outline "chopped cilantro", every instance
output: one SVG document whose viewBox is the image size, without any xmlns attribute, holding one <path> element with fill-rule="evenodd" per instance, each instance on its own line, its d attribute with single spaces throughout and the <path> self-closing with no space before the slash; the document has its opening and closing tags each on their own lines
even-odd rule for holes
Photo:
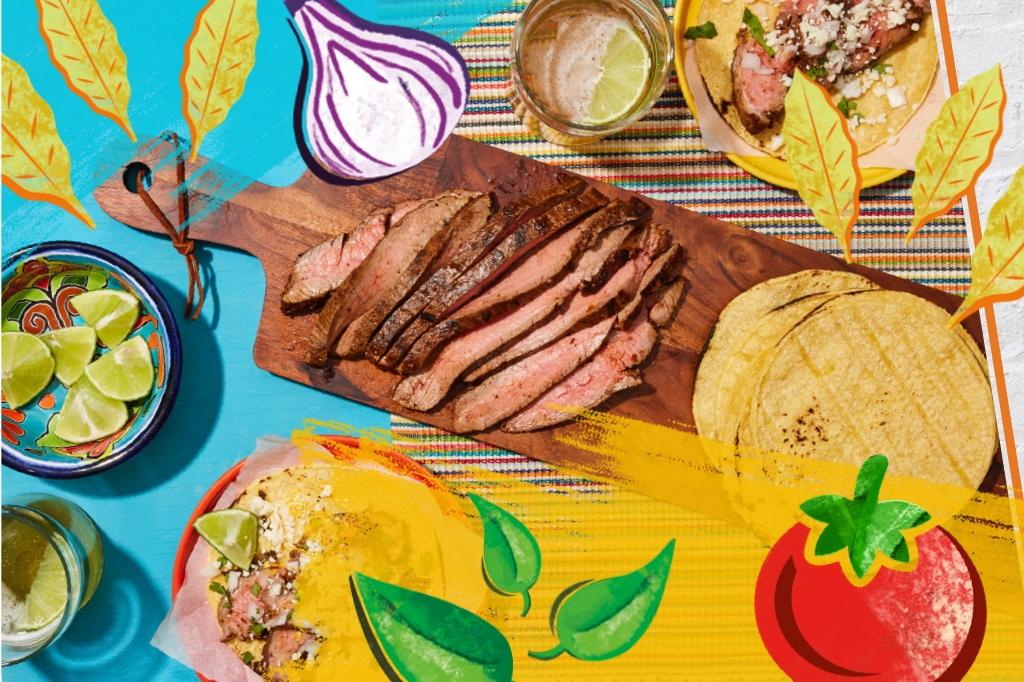
<svg viewBox="0 0 1024 682">
<path fill-rule="evenodd" d="M 891 65 L 883 63 L 873 65 L 872 70 L 879 74 L 883 75 L 887 73 Z"/>
<path fill-rule="evenodd" d="M 262 589 L 258 583 L 254 583 L 250 588 L 250 592 L 255 596 L 259 596 L 262 590 Z"/>
<path fill-rule="evenodd" d="M 219 583 L 215 581 L 211 581 L 209 585 L 210 591 L 214 592 L 223 596 L 226 598 L 229 608 L 230 608 L 232 603 L 232 599 L 230 593 L 224 586 Z"/>
<path fill-rule="evenodd" d="M 266 630 L 266 628 L 263 624 L 251 619 L 250 624 L 250 630 L 253 634 L 257 636 L 261 636 Z"/>
<path fill-rule="evenodd" d="M 758 17 L 752 13 L 748 7 L 745 7 L 742 21 L 749 29 L 753 37 L 764 50 L 767 55 L 773 57 L 775 53 L 774 49 L 767 44 L 765 40 L 765 31 Z"/>
<path fill-rule="evenodd" d="M 853 111 L 857 108 L 857 102 L 852 101 L 843 96 L 837 104 L 838 110 L 843 114 L 846 119 L 850 119 L 851 117 L 860 116 Z"/>
<path fill-rule="evenodd" d="M 223 554 L 219 554 L 217 560 L 220 568 L 222 568 L 229 563 L 229 561 Z"/>
<path fill-rule="evenodd" d="M 806 74 L 815 80 L 819 80 L 826 77 L 828 72 L 826 68 L 819 64 L 811 67 L 806 70 Z"/>
<path fill-rule="evenodd" d="M 254 655 L 250 652 L 247 651 L 242 653 L 241 660 L 247 665 L 251 664 L 254 659 Z"/>
<path fill-rule="evenodd" d="M 709 21 L 703 24 L 692 26 L 686 29 L 684 36 L 687 39 L 695 40 L 698 39 L 710 39 L 715 38 L 718 34 L 716 26 L 713 22 Z"/>
</svg>

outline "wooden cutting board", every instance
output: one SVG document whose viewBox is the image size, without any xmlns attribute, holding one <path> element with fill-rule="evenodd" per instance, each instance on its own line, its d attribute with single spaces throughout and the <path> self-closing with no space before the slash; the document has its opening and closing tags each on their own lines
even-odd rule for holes
<svg viewBox="0 0 1024 682">
<path fill-rule="evenodd" d="M 400 379 L 367 361 L 343 361 L 330 371 L 309 368 L 301 362 L 314 316 L 288 317 L 280 311 L 279 300 L 297 255 L 332 235 L 349 231 L 372 209 L 458 187 L 492 192 L 500 205 L 567 171 L 454 135 L 438 152 L 421 164 L 398 175 L 370 183 L 331 183 L 308 171 L 290 187 L 276 188 L 246 180 L 201 158 L 186 167 L 190 182 L 191 236 L 197 240 L 244 250 L 260 259 L 268 280 L 261 322 L 255 342 L 254 356 L 257 366 L 288 379 L 446 429 L 452 424 L 447 407 L 424 413 L 409 410 L 390 400 L 390 388 Z M 889 289 L 911 292 L 953 312 L 962 300 L 956 296 L 755 232 L 672 205 L 643 197 L 653 209 L 652 220 L 668 227 L 689 255 L 684 274 L 691 287 L 643 372 L 645 384 L 614 396 L 600 409 L 662 425 L 692 424 L 692 391 L 699 358 L 722 308 L 739 293 L 764 280 L 810 268 L 854 271 Z M 607 468 L 592 455 L 556 441 L 555 431 L 577 428 L 569 425 L 527 434 L 506 434 L 495 428 L 474 435 L 478 440 L 585 473 L 603 475 Z M 128 190 L 119 172 L 94 191 L 99 205 L 113 218 L 140 230 L 163 234 L 163 230 L 136 195 Z M 174 147 L 161 137 L 141 145 L 136 159 L 153 170 L 152 196 L 176 223 Z M 625 198 L 634 193 L 600 182 L 583 178 L 609 196 Z M 1003 485 L 998 454 L 983 490 Z M 984 348 L 977 314 L 964 323 L 980 347 Z"/>
</svg>

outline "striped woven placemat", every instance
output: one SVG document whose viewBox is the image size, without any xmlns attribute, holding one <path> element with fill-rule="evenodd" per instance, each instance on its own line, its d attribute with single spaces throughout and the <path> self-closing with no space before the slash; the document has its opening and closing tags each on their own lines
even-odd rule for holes
<svg viewBox="0 0 1024 682">
<path fill-rule="evenodd" d="M 508 10 L 490 16 L 454 43 L 468 64 L 472 86 L 468 106 L 456 130 L 458 134 L 549 163 L 767 234 L 836 256 L 843 255 L 835 237 L 816 222 L 811 211 L 795 192 L 771 186 L 732 164 L 723 154 L 704 150 L 699 128 L 687 107 L 675 75 L 652 111 L 641 121 L 625 131 L 582 150 L 560 147 L 527 132 L 506 99 L 509 45 L 517 17 L 527 3 L 518 1 Z M 910 192 L 912 173 L 861 193 L 861 215 L 854 231 L 853 256 L 859 263 L 954 293 L 965 294 L 970 282 L 970 255 L 963 212 L 959 205 L 948 215 L 930 222 L 909 245 L 903 242 L 913 214 Z M 396 443 L 406 447 L 431 468 L 444 476 L 465 476 L 468 465 L 506 472 L 557 490 L 596 491 L 600 485 L 567 475 L 531 459 L 394 416 L 391 420 Z M 673 2 L 664 3 L 671 18 Z"/>
</svg>

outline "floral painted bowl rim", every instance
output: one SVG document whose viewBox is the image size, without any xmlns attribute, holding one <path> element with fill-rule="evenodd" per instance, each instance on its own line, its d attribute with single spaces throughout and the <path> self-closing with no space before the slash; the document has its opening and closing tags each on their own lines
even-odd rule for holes
<svg viewBox="0 0 1024 682">
<path fill-rule="evenodd" d="M 59 260 L 61 256 L 86 257 L 107 270 L 117 270 L 131 287 L 144 298 L 144 303 L 161 324 L 168 342 L 166 351 L 167 379 L 163 389 L 147 419 L 135 434 L 116 445 L 108 456 L 92 461 L 49 462 L 24 453 L 5 441 L 0 444 L 3 464 L 23 473 L 48 478 L 66 479 L 87 476 L 105 471 L 133 457 L 149 443 L 165 422 L 175 402 L 180 382 L 182 355 L 180 333 L 174 316 L 165 297 L 153 281 L 138 268 L 127 260 L 104 248 L 84 243 L 71 241 L 50 241 L 27 246 L 16 251 L 3 261 L 3 286 L 22 262 L 41 257 Z"/>
</svg>

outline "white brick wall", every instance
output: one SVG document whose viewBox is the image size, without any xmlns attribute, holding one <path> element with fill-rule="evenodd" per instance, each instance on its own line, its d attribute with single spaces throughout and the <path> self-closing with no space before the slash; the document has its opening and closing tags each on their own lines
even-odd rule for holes
<svg viewBox="0 0 1024 682">
<path fill-rule="evenodd" d="M 1002 63 L 1008 99 L 1004 122 L 1004 131 L 991 165 L 979 180 L 977 192 L 982 222 L 993 204 L 1006 189 L 1012 176 L 1024 162 L 1024 37 L 1024 3 L 1020 0 L 946 0 L 957 71 L 961 83 L 997 63 Z M 1017 461 L 1024 464 L 1024 299 L 1010 304 L 997 304 L 995 310 L 1017 448 Z"/>
</svg>

